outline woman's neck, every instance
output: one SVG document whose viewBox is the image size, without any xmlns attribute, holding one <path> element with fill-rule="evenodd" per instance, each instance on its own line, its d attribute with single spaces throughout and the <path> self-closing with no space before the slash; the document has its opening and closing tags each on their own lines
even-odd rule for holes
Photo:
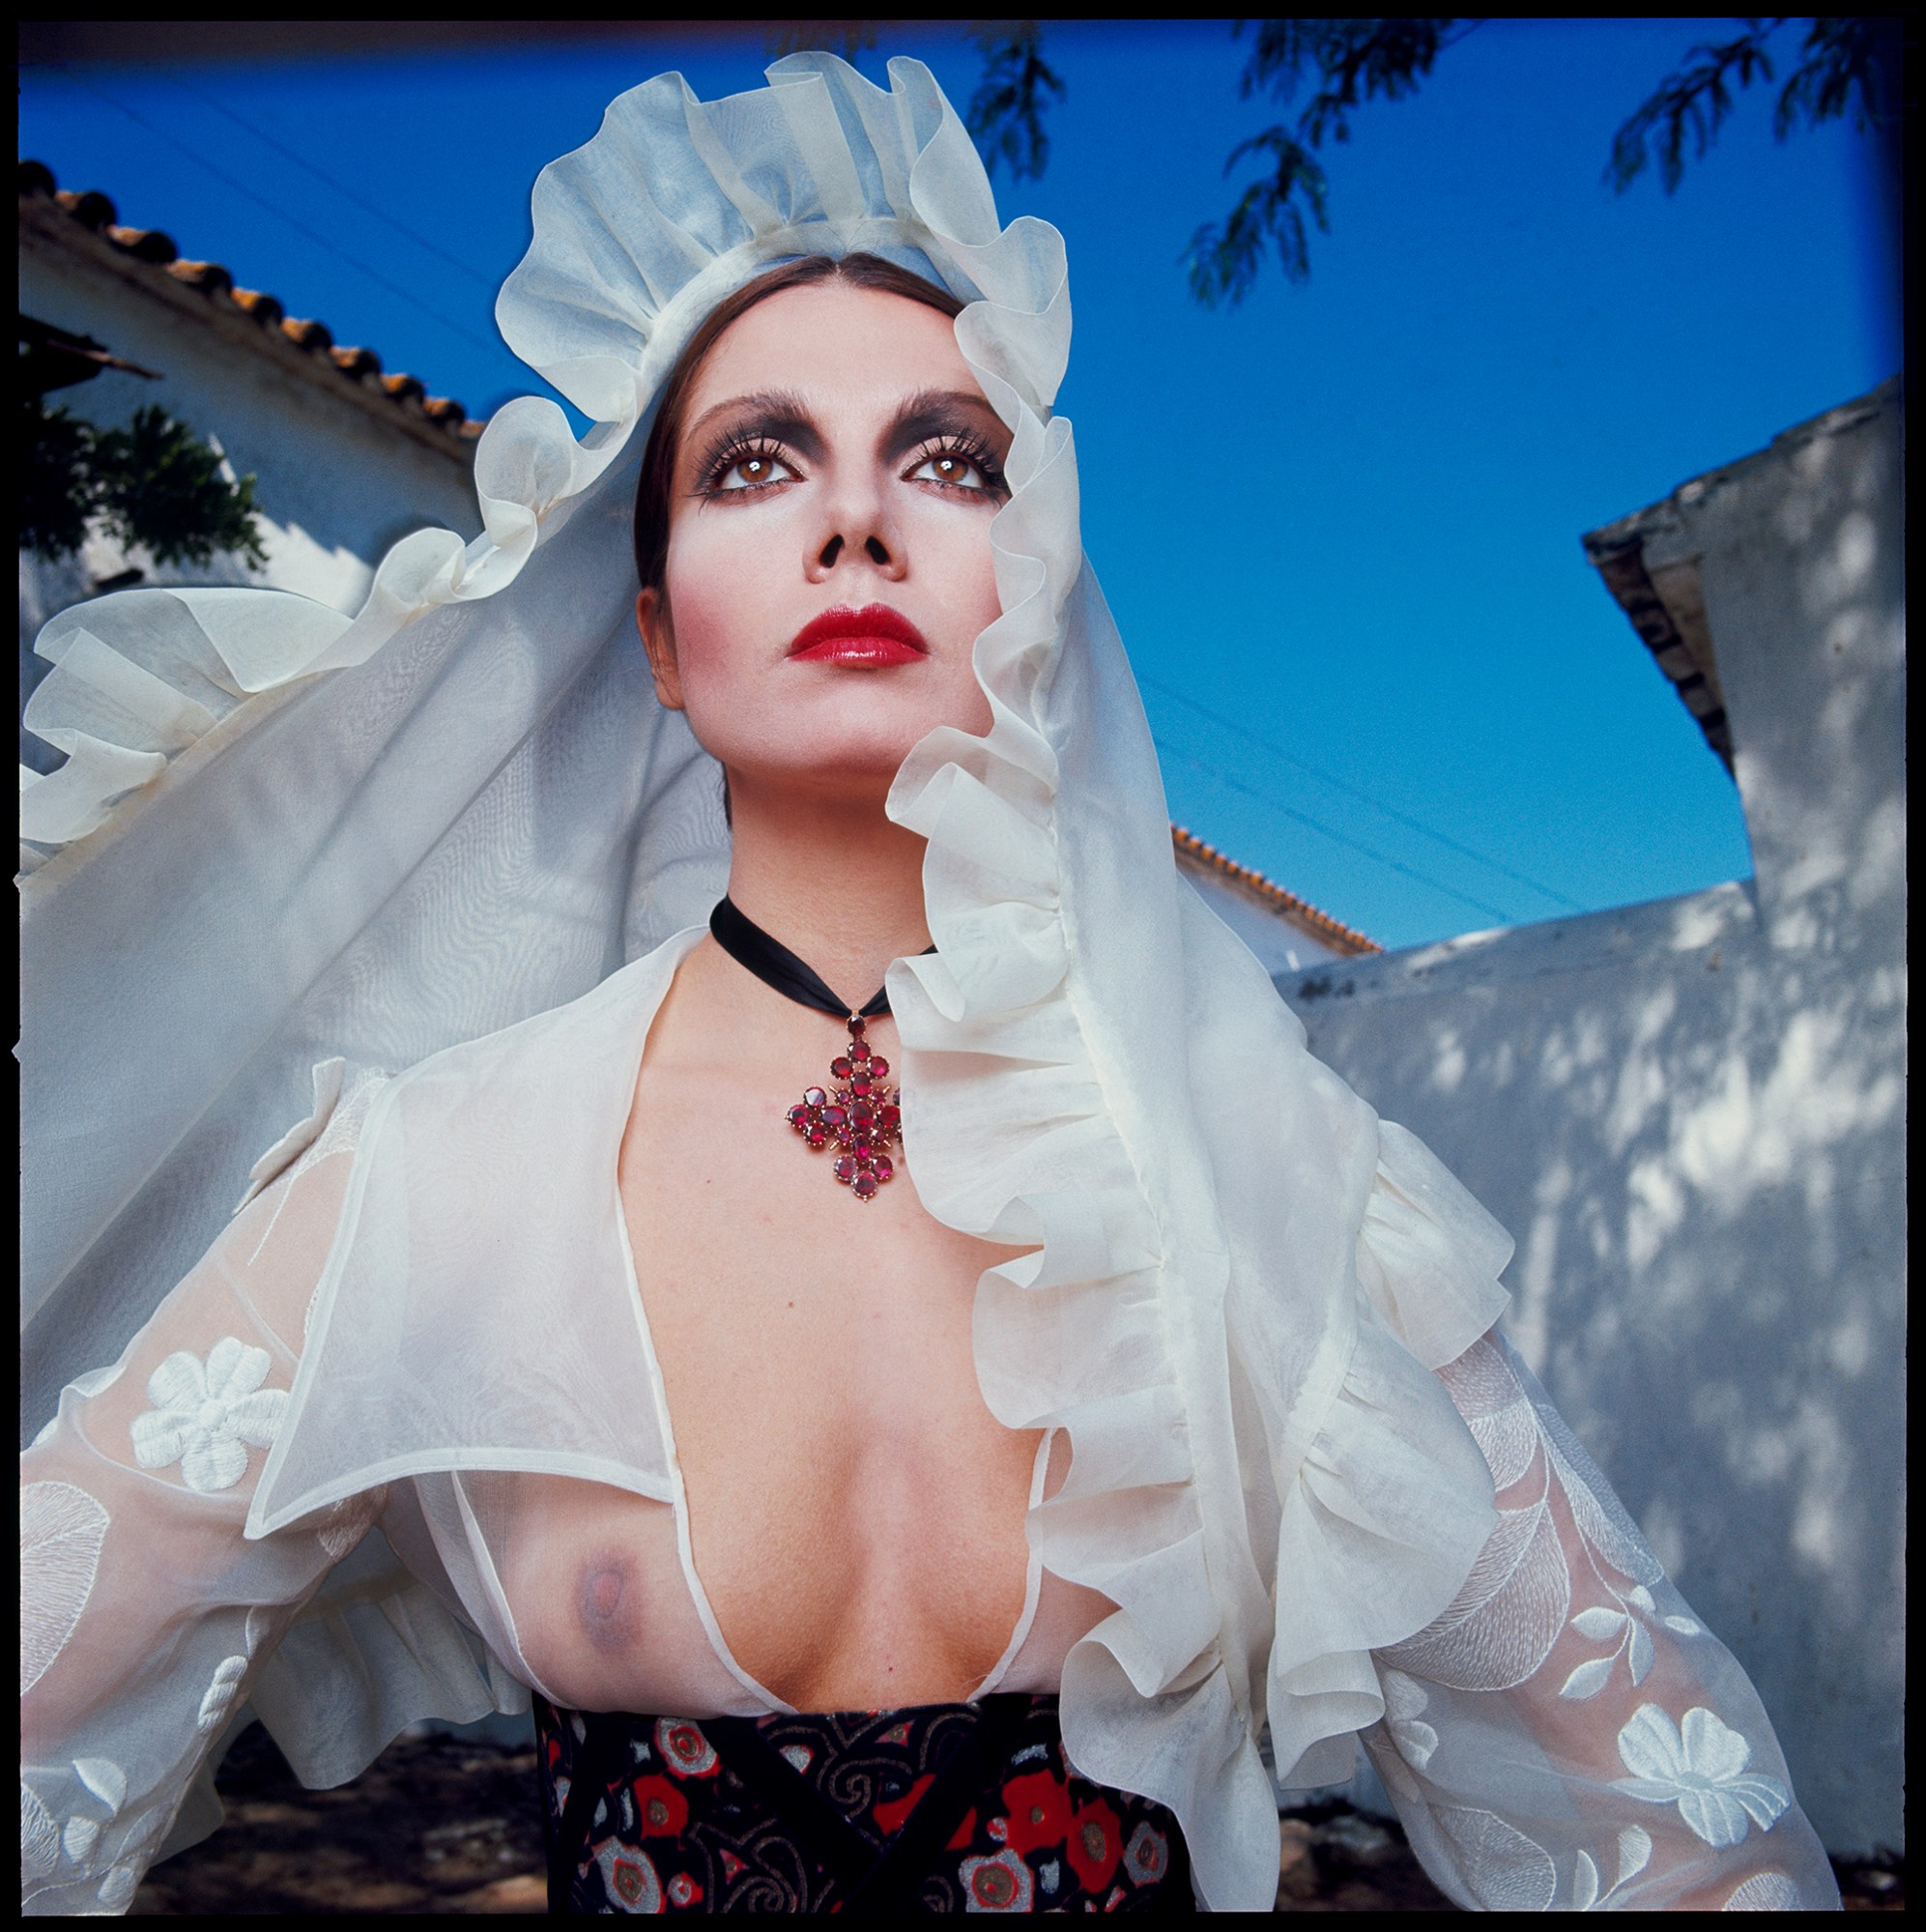
<svg viewBox="0 0 1926 1932">
<path fill-rule="evenodd" d="M 868 799 L 823 798 L 735 780 L 732 779 L 733 854 L 728 894 L 741 912 L 808 963 L 836 995 L 860 1008 L 879 987 L 891 961 L 922 953 L 931 943 L 924 911 L 922 870 L 926 840 L 888 820 L 879 795 Z"/>
</svg>

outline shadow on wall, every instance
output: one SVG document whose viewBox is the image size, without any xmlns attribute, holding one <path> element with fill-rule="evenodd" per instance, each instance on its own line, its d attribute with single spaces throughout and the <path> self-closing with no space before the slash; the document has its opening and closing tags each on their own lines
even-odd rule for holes
<svg viewBox="0 0 1926 1932">
<path fill-rule="evenodd" d="M 1602 533 L 1642 543 L 1653 582 L 1677 584 L 1691 565 L 1723 688 L 1755 862 L 1755 881 L 1567 922 L 1509 930 L 1279 978 L 1319 1053 L 1378 1109 L 1423 1138 L 1517 1238 L 1508 1330 L 1604 1469 L 1682 1591 L 1754 1677 L 1785 1749 L 1801 1801 L 1828 1848 L 1852 1855 L 1903 1846 L 1904 1140 L 1904 677 L 1898 390 L 1891 384 Z"/>
</svg>

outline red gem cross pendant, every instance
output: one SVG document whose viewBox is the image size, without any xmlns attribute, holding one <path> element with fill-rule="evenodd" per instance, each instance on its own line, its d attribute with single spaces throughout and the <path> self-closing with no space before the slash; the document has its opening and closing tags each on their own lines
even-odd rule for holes
<svg viewBox="0 0 1926 1932">
<path fill-rule="evenodd" d="M 847 1023 L 850 1036 L 848 1050 L 830 1063 L 834 1088 L 808 1087 L 801 1102 L 788 1110 L 788 1121 L 812 1149 L 819 1151 L 833 1143 L 836 1151 L 830 1167 L 835 1179 L 864 1204 L 875 1198 L 879 1187 L 892 1179 L 895 1166 L 885 1151 L 900 1139 L 899 1089 L 883 1084 L 890 1068 L 887 1061 L 872 1053 L 865 1037 L 866 1021 L 851 1014 Z"/>
</svg>

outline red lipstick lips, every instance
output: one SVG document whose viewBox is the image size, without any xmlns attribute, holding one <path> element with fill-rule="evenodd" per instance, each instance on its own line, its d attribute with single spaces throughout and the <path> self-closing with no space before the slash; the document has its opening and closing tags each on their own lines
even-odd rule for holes
<svg viewBox="0 0 1926 1932">
<path fill-rule="evenodd" d="M 857 610 L 840 606 L 823 613 L 806 624 L 791 643 L 789 655 L 793 659 L 839 664 L 854 668 L 875 669 L 910 662 L 928 655 L 928 647 L 920 632 L 904 617 L 882 604 L 872 604 Z"/>
</svg>

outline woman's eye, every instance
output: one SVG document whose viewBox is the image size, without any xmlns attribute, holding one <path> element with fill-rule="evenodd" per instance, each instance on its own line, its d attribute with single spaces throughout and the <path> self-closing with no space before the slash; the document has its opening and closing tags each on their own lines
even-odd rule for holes
<svg viewBox="0 0 1926 1932">
<path fill-rule="evenodd" d="M 739 457 L 730 464 L 717 479 L 716 488 L 721 492 L 739 491 L 778 481 L 794 479 L 794 474 L 781 459 L 767 454 L 752 454 Z"/>
<path fill-rule="evenodd" d="M 987 480 L 979 465 L 968 458 L 952 452 L 936 454 L 926 459 L 911 473 L 911 480 L 926 480 L 978 490 L 988 489 Z"/>
</svg>

